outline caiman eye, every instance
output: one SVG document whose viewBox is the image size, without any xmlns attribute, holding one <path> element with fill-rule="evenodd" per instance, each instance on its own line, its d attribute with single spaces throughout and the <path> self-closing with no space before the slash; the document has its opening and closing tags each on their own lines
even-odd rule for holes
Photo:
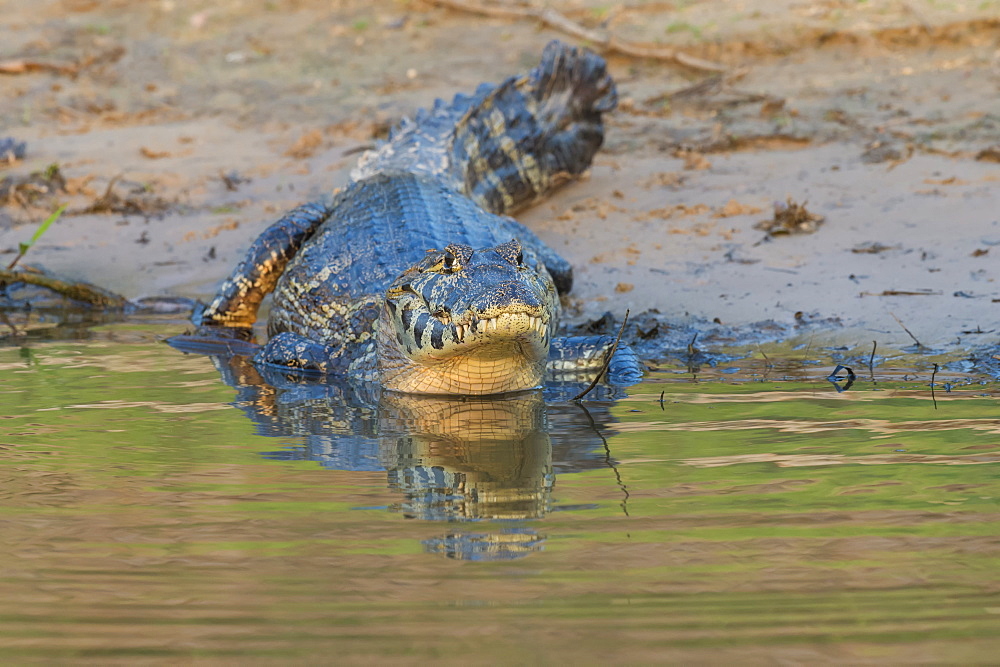
<svg viewBox="0 0 1000 667">
<path fill-rule="evenodd" d="M 450 274 L 461 270 L 462 266 L 460 261 L 455 256 L 447 252 L 442 255 L 441 259 L 432 266 L 429 270 L 433 272 L 445 274 Z"/>
<path fill-rule="evenodd" d="M 415 295 L 419 297 L 419 294 L 412 287 L 409 283 L 408 283 L 389 289 L 386 295 L 388 299 L 397 299 L 407 293 Z"/>
<path fill-rule="evenodd" d="M 515 266 L 519 267 L 523 266 L 523 257 L 522 246 L 515 238 L 510 241 L 499 245 L 495 247 L 495 251 L 498 256 L 507 262 Z"/>
</svg>

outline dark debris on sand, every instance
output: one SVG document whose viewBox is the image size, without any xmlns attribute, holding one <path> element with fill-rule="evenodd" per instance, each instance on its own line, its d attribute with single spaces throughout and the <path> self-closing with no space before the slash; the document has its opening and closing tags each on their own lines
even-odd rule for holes
<svg viewBox="0 0 1000 667">
<path fill-rule="evenodd" d="M 759 222 L 753 227 L 765 231 L 770 236 L 793 234 L 807 234 L 815 232 L 825 220 L 824 216 L 813 213 L 806 208 L 807 202 L 798 203 L 789 197 L 785 203 L 779 202 L 774 203 L 774 216 L 770 219 Z"/>
<path fill-rule="evenodd" d="M 782 340 L 813 327 L 838 328 L 842 323 L 836 318 L 815 320 L 805 317 L 797 318 L 795 324 L 787 326 L 771 319 L 740 327 L 731 327 L 709 320 L 692 318 L 682 321 L 667 318 L 654 308 L 634 316 L 630 316 L 622 336 L 622 342 L 628 344 L 640 358 L 654 364 L 676 362 L 687 367 L 714 366 L 747 356 L 759 344 Z M 563 335 L 601 335 L 616 336 L 621 325 L 621 320 L 609 312 L 598 318 L 563 327 Z M 751 348 L 745 353 L 737 352 L 741 348 Z M 716 352 L 724 348 L 728 353 Z"/>
</svg>

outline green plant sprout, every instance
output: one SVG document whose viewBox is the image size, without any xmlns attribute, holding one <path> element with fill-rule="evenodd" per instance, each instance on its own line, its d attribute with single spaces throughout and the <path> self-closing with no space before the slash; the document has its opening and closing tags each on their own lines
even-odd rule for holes
<svg viewBox="0 0 1000 667">
<path fill-rule="evenodd" d="M 19 243 L 19 252 L 8 266 L 7 270 L 13 270 L 16 265 L 27 252 L 42 236 L 55 221 L 59 219 L 69 204 L 64 204 L 44 220 L 28 242 L 23 242 Z"/>
</svg>

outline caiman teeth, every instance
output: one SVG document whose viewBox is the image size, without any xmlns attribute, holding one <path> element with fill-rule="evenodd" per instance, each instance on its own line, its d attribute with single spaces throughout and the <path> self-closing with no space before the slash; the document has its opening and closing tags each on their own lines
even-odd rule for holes
<svg viewBox="0 0 1000 667">
<path fill-rule="evenodd" d="M 465 338 L 467 334 L 481 334 L 490 331 L 497 331 L 499 323 L 499 318 L 483 318 L 481 319 L 473 317 L 468 324 L 454 324 L 455 337 L 458 342 L 465 342 Z M 527 316 L 528 331 L 533 330 L 543 337 L 547 334 L 547 329 L 548 323 L 540 316 Z"/>
</svg>

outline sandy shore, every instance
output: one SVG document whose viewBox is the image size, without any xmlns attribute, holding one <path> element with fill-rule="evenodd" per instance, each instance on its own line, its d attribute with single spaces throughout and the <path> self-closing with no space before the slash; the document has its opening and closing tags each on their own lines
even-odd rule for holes
<svg viewBox="0 0 1000 667">
<path fill-rule="evenodd" d="M 570 314 L 578 319 L 656 308 L 668 319 L 701 318 L 740 328 L 768 318 L 787 325 L 822 320 L 844 344 L 908 345 L 911 335 L 936 348 L 982 347 L 996 343 L 1000 323 L 1000 2 L 955 2 L 914 11 L 912 3 L 774 2 L 705 2 L 617 10 L 593 1 L 553 5 L 581 25 L 637 43 L 666 45 L 726 67 L 722 75 L 665 61 L 607 54 L 620 90 L 621 108 L 609 118 L 606 146 L 588 176 L 520 217 L 573 263 L 578 273 Z M 66 185 L 53 196 L 10 198 L 0 212 L 0 252 L 12 253 L 59 202 L 69 202 L 70 210 L 31 251 L 27 261 L 72 278 L 100 284 L 132 298 L 165 295 L 208 298 L 258 232 L 283 211 L 344 183 L 358 153 L 401 116 L 433 101 L 533 66 L 546 41 L 572 38 L 529 19 L 490 18 L 420 2 L 381 3 L 337 2 L 214 3 L 167 0 L 151 3 L 8 0 L 0 25 L 7 38 L 0 51 L 0 135 L 27 142 L 27 157 L 0 169 L 0 176 L 22 176 L 57 163 Z M 776 201 L 802 203 L 823 221 L 811 234 L 771 235 L 757 225 L 774 217 Z"/>
</svg>

